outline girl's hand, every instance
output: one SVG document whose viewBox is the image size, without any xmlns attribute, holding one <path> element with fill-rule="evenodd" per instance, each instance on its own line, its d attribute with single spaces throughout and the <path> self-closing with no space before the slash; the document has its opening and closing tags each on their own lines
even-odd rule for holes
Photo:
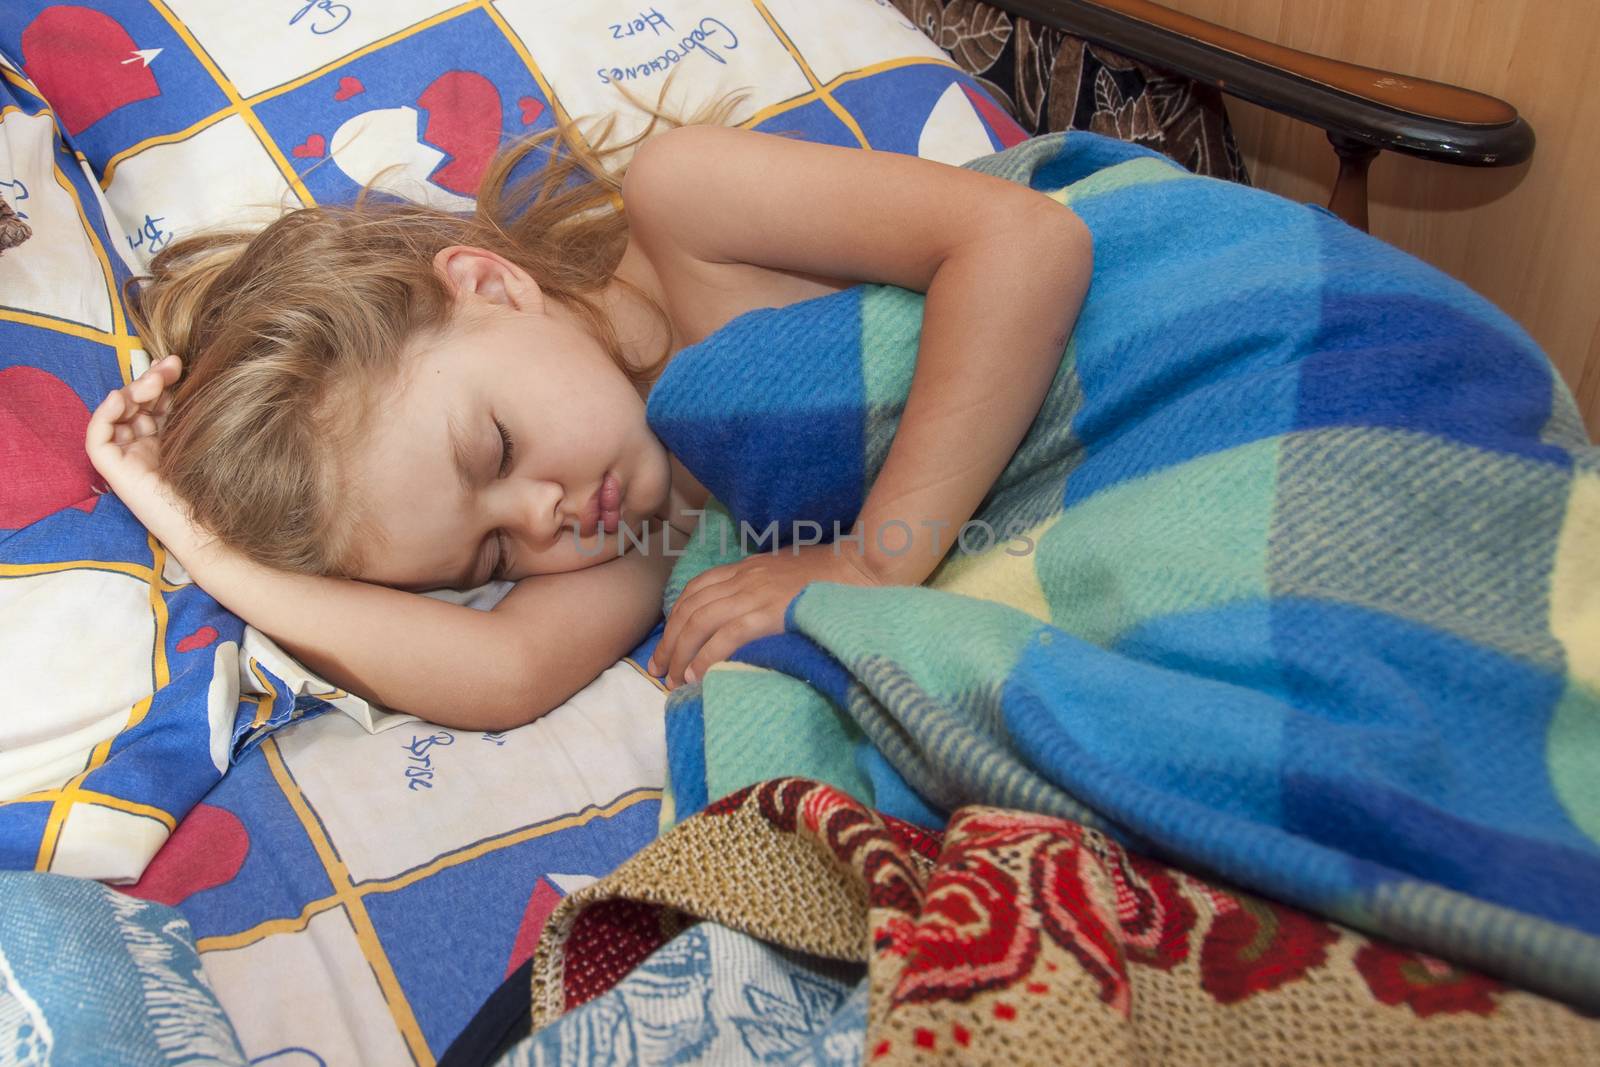
<svg viewBox="0 0 1600 1067">
<path fill-rule="evenodd" d="M 93 413 L 87 427 L 85 445 L 89 459 L 109 487 L 148 530 L 183 562 L 181 551 L 210 538 L 189 519 L 188 512 L 157 473 L 160 443 L 159 434 L 172 403 L 168 387 L 177 381 L 183 368 L 177 355 L 160 360 L 130 384 L 108 394 Z"/>
<path fill-rule="evenodd" d="M 782 549 L 750 556 L 737 562 L 709 569 L 689 582 L 676 602 L 646 671 L 654 676 L 664 666 L 668 689 L 703 678 L 707 670 L 749 641 L 783 631 L 785 613 L 791 600 L 811 581 L 828 581 L 868 586 L 883 585 L 856 552 L 832 543 Z"/>
</svg>

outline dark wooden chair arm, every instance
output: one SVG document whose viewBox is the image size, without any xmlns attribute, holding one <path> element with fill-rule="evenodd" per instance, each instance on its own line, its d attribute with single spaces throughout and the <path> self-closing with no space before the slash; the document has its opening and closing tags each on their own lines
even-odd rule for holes
<svg viewBox="0 0 1600 1067">
<path fill-rule="evenodd" d="M 1271 43 L 1161 6 L 1151 0 L 987 0 L 992 6 L 1072 34 L 1125 55 L 1325 129 L 1342 163 L 1331 207 L 1365 229 L 1365 175 L 1367 163 L 1381 150 L 1392 150 L 1437 161 L 1474 166 L 1509 166 L 1529 159 L 1536 145 L 1533 130 L 1512 105 L 1495 97 L 1446 84 L 1347 63 Z"/>
</svg>

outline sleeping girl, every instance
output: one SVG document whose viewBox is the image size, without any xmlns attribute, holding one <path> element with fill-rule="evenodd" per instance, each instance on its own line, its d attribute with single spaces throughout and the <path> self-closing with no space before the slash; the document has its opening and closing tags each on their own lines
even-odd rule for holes
<svg viewBox="0 0 1600 1067">
<path fill-rule="evenodd" d="M 208 593 L 330 682 L 377 704 L 446 726 L 499 731 L 528 722 L 562 703 L 639 643 L 659 621 L 664 583 L 708 493 L 650 430 L 645 404 L 668 362 L 742 315 L 875 281 L 927 294 L 913 382 L 892 447 L 859 515 L 857 529 L 906 528 L 912 540 L 891 555 L 874 536 L 761 553 L 697 576 L 676 600 L 649 669 L 671 687 L 693 681 L 748 641 L 782 630 L 786 605 L 810 581 L 920 585 L 950 548 L 948 534 L 972 517 L 1038 413 L 1089 285 L 1090 232 L 1070 209 L 1023 184 L 905 155 L 822 145 L 718 124 L 730 103 L 709 117 L 609 146 L 610 123 L 586 146 L 569 124 L 504 149 L 487 171 L 474 214 L 455 214 L 365 191 L 354 205 L 293 209 L 264 229 L 191 235 L 160 252 L 128 300 L 152 367 L 98 405 L 85 444 L 105 482 Z M 475 588 L 494 579 L 514 584 L 489 612 L 418 595 L 422 590 Z M 564 144 L 532 180 L 512 182 L 517 165 L 552 137 Z M 633 147 L 627 168 L 607 169 L 606 156 Z M 757 376 L 763 350 L 747 353 Z"/>
</svg>

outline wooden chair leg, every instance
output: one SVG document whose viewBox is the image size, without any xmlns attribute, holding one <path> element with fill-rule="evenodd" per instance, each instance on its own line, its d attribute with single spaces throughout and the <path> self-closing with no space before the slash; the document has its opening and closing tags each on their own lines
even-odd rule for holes
<svg viewBox="0 0 1600 1067">
<path fill-rule="evenodd" d="M 1369 229 L 1367 188 L 1367 175 L 1370 162 L 1380 153 L 1378 149 L 1366 143 L 1330 131 L 1327 135 L 1340 161 L 1339 169 L 1328 205 L 1329 209 L 1351 225 L 1365 232 Z"/>
</svg>

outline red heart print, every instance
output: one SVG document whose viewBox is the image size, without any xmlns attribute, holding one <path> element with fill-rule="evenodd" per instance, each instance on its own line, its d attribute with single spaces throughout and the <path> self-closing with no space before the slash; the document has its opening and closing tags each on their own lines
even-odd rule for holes
<svg viewBox="0 0 1600 1067">
<path fill-rule="evenodd" d="M 119 107 L 160 95 L 160 89 L 145 59 L 136 55 L 138 46 L 120 23 L 107 14 L 77 5 L 54 5 L 45 8 L 20 34 L 24 71 L 51 105 L 68 134 L 76 135 Z"/>
<path fill-rule="evenodd" d="M 204 648 L 216 640 L 219 635 L 217 630 L 211 626 L 207 625 L 201 627 L 178 642 L 175 649 L 180 653 L 185 653 Z"/>
<path fill-rule="evenodd" d="M 466 197 L 475 196 L 484 171 L 499 145 L 501 133 L 501 101 L 498 91 L 488 79 L 474 72 L 455 70 L 446 72 L 430 83 L 418 99 L 418 105 L 429 113 L 422 140 L 445 153 L 448 159 L 429 176 L 435 184 Z"/>
<path fill-rule="evenodd" d="M 350 76 L 343 76 L 339 82 L 334 97 L 336 101 L 342 101 L 360 93 L 364 92 L 364 84 L 357 78 Z"/>
<path fill-rule="evenodd" d="M 326 146 L 325 138 L 320 133 L 314 133 L 308 137 L 304 143 L 293 148 L 292 153 L 296 158 L 320 158 L 325 154 Z"/>
<path fill-rule="evenodd" d="M 0 370 L 0 469 L 6 472 L 0 483 L 0 529 L 18 529 L 71 505 L 90 513 L 100 499 L 93 488 L 99 479 L 85 452 L 83 442 L 90 414 L 85 404 L 68 384 L 41 368 L 20 365 Z"/>
<path fill-rule="evenodd" d="M 131 896 L 175 906 L 194 894 L 232 881 L 242 867 L 251 847 L 250 835 L 243 823 L 232 811 L 201 802 L 178 823 L 177 828 L 147 866 L 136 885 L 116 888 Z"/>
<path fill-rule="evenodd" d="M 538 98 L 524 96 L 518 100 L 521 111 L 521 120 L 524 126 L 531 124 L 544 112 L 545 106 Z"/>
</svg>

